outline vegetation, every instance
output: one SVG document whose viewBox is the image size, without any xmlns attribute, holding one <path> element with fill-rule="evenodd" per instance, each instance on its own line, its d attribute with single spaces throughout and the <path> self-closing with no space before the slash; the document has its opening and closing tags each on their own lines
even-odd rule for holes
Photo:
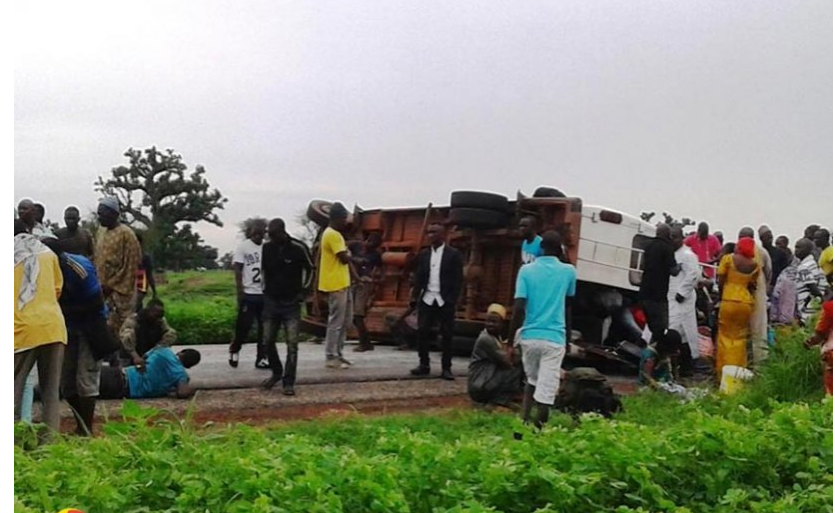
<svg viewBox="0 0 835 513">
<path fill-rule="evenodd" d="M 512 512 L 791 512 L 832 511 L 832 398 L 821 399 L 820 367 L 812 352 L 793 347 L 779 351 L 746 393 L 731 397 L 711 396 L 685 405 L 672 396 L 648 392 L 626 399 L 626 410 L 611 421 L 590 414 L 576 422 L 560 414 L 539 434 L 511 415 L 455 411 L 442 414 L 343 419 L 282 425 L 264 429 L 240 425 L 201 430 L 188 420 L 148 421 L 160 413 L 127 402 L 123 409 L 124 420 L 105 425 L 106 436 L 91 440 L 71 439 L 35 449 L 31 431 L 18 425 L 15 451 L 15 512 L 55 511 L 72 505 L 87 511 L 158 512 L 305 512 L 309 511 Z M 809 370 L 809 380 L 777 382 L 778 372 Z M 796 346 L 803 334 L 796 334 L 779 342 Z M 513 432 L 523 433 L 522 440 L 514 439 Z M 791 382 L 800 386 L 790 393 Z"/>
<path fill-rule="evenodd" d="M 165 302 L 166 317 L 170 325 L 178 332 L 178 344 L 200 344 L 221 343 L 228 344 L 232 339 L 237 312 L 234 272 L 217 270 L 204 272 L 192 271 L 177 273 L 167 273 L 167 283 L 158 286 L 158 297 Z"/>
<path fill-rule="evenodd" d="M 129 149 L 124 153 L 130 164 L 113 167 L 111 178 L 105 179 L 100 176 L 95 184 L 97 192 L 118 197 L 127 223 L 136 229 L 145 229 L 146 251 L 150 251 L 158 267 L 175 270 L 216 267 L 217 250 L 204 244 L 199 234 L 193 231 L 190 223 L 205 222 L 223 226 L 216 211 L 223 208 L 227 200 L 218 189 L 211 189 L 205 177 L 205 168 L 200 164 L 189 174 L 181 156 L 172 149 L 161 151 L 154 147 L 143 150 Z"/>
</svg>

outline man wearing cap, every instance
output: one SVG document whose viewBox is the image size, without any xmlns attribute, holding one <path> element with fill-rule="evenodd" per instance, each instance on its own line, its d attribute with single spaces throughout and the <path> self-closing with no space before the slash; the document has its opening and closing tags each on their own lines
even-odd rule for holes
<svg viewBox="0 0 835 513">
<path fill-rule="evenodd" d="M 95 252 L 96 256 L 95 263 L 105 301 L 109 307 L 108 326 L 113 336 L 117 337 L 124 321 L 133 311 L 135 296 L 135 273 L 141 259 L 141 248 L 133 231 L 119 221 L 119 201 L 114 197 L 106 197 L 99 201 L 97 216 L 101 226 Z M 134 358 L 134 364 L 143 365 L 141 359 Z"/>
<path fill-rule="evenodd" d="M 507 313 L 505 307 L 499 304 L 492 304 L 488 307 L 485 328 L 478 337 L 474 345 L 468 372 L 468 393 L 471 399 L 478 404 L 489 405 L 508 405 L 521 391 L 522 370 L 519 360 L 505 334 L 505 324 Z"/>
<path fill-rule="evenodd" d="M 328 320 L 325 346 L 327 367 L 347 369 L 351 364 L 343 355 L 343 348 L 353 316 L 353 299 L 350 292 L 351 280 L 350 254 L 340 230 L 344 230 L 347 223 L 348 211 L 341 203 L 336 202 L 331 206 L 329 225 L 321 236 L 318 284 L 318 290 L 328 295 Z"/>
</svg>

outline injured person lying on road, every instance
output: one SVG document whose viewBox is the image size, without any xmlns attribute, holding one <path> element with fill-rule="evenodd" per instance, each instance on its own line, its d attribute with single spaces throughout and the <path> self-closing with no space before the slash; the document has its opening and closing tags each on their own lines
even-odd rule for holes
<svg viewBox="0 0 835 513">
<path fill-rule="evenodd" d="M 145 367 L 130 366 L 124 368 L 108 367 L 102 368 L 99 399 L 143 398 L 165 397 L 171 395 L 180 398 L 188 398 L 195 394 L 195 390 L 189 383 L 189 377 L 186 370 L 200 363 L 201 356 L 199 352 L 193 349 L 184 349 L 175 354 L 169 347 L 157 346 L 149 351 L 144 355 Z"/>
</svg>

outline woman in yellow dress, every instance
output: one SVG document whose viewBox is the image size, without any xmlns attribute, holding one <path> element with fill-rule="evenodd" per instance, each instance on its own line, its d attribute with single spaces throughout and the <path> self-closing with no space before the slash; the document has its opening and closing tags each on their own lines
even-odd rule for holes
<svg viewBox="0 0 835 513">
<path fill-rule="evenodd" d="M 749 321 L 753 312 L 755 300 L 754 296 L 761 267 L 756 260 L 755 242 L 752 238 L 744 237 L 737 242 L 735 252 L 722 258 L 717 272 L 721 301 L 719 313 L 719 325 L 716 348 L 716 370 L 719 375 L 725 365 L 747 366 L 747 342 L 750 336 Z"/>
</svg>

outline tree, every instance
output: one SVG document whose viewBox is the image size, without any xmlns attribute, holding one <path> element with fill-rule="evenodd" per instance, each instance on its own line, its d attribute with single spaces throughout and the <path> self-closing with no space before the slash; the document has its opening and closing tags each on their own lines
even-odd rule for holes
<svg viewBox="0 0 835 513">
<path fill-rule="evenodd" d="M 97 192 L 118 197 L 125 222 L 135 229 L 144 228 L 147 232 L 144 249 L 152 254 L 159 267 L 185 268 L 186 262 L 203 261 L 213 249 L 215 255 L 213 261 L 217 258 L 217 250 L 204 245 L 198 233 L 192 232 L 191 225 L 181 226 L 181 223 L 209 222 L 218 226 L 223 226 L 216 212 L 228 201 L 216 188 L 211 188 L 205 177 L 206 169 L 201 165 L 197 165 L 194 171 L 187 175 L 187 166 L 172 148 L 159 152 L 155 146 L 144 150 L 128 149 L 124 155 L 129 161 L 129 165 L 115 166 L 111 171 L 113 176 L 106 180 L 100 175 L 95 184 Z M 196 252 L 189 255 L 180 251 Z"/>
<path fill-rule="evenodd" d="M 227 270 L 231 270 L 233 267 L 233 252 L 227 252 L 217 261 L 221 269 Z"/>
<path fill-rule="evenodd" d="M 165 263 L 164 267 L 176 271 L 199 268 L 214 269 L 218 267 L 218 249 L 204 244 L 202 237 L 197 233 L 192 231 L 190 224 L 186 224 L 182 227 L 177 229 L 171 237 L 166 238 L 164 246 Z"/>
</svg>

